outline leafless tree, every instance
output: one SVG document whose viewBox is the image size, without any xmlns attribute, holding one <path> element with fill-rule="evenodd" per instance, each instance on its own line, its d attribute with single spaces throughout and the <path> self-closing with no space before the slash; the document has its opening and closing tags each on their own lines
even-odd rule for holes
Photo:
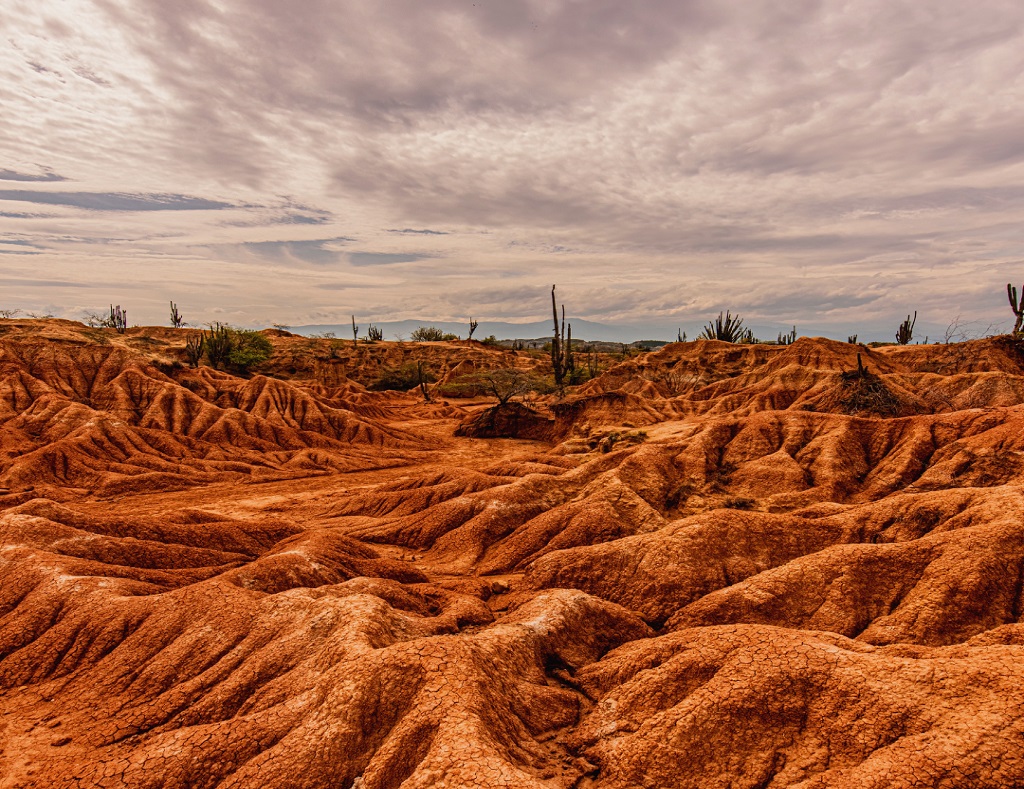
<svg viewBox="0 0 1024 789">
<path fill-rule="evenodd" d="M 478 387 L 497 399 L 500 405 L 504 405 L 514 398 L 536 390 L 542 387 L 543 383 L 536 375 L 529 371 L 516 368 L 503 368 L 483 371 L 466 377 L 464 381 L 458 383 L 469 386 Z"/>
</svg>

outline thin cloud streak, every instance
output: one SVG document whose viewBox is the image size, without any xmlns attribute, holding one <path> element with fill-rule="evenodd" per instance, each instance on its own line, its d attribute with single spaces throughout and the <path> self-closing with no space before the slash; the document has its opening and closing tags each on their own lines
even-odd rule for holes
<svg viewBox="0 0 1024 789">
<path fill-rule="evenodd" d="M 41 173 L 35 174 L 18 172 L 13 170 L 0 168 L 0 180 L 31 182 L 57 182 L 69 180 L 64 177 L 57 174 L 49 170 L 45 170 Z"/>
<path fill-rule="evenodd" d="M 413 263 L 432 258 L 430 254 L 384 253 L 360 252 L 352 252 L 347 256 L 353 266 L 369 266 L 388 265 L 404 263 Z"/>
<path fill-rule="evenodd" d="M 0 190 L 0 200 L 23 202 L 51 205 L 70 206 L 95 211 L 173 211 L 196 210 L 219 210 L 232 207 L 231 204 L 183 195 L 173 194 L 136 194 L 114 193 L 62 192 L 48 192 L 24 190 Z"/>
</svg>

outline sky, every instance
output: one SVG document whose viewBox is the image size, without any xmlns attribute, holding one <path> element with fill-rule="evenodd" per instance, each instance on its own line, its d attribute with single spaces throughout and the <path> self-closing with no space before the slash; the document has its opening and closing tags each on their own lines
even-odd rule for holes
<svg viewBox="0 0 1024 789">
<path fill-rule="evenodd" d="M 1013 323 L 1004 287 L 1024 284 L 1024 9 L 1019 0 L 716 0 L 302 0 L 4 0 L 0 20 L 0 307 L 74 318 L 121 303 L 133 324 L 166 324 L 170 299 L 194 326 L 215 320 L 246 326 L 384 322 L 404 319 L 530 321 L 549 316 L 552 283 L 571 317 L 692 335 L 721 309 L 738 312 L 764 335 L 796 325 L 800 333 L 889 340 L 903 317 L 918 311 L 917 334 L 1006 331 Z"/>
</svg>

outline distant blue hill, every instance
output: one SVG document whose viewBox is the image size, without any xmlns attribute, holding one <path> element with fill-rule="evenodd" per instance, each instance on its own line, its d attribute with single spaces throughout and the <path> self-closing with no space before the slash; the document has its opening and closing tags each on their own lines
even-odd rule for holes
<svg viewBox="0 0 1024 789">
<path fill-rule="evenodd" d="M 646 323 L 613 325 L 576 318 L 569 318 L 574 339 L 596 341 L 629 343 L 641 340 L 675 341 L 679 330 L 685 330 L 690 340 L 695 339 L 707 321 L 694 318 L 681 320 L 679 324 L 651 322 Z M 481 340 L 493 334 L 499 340 L 533 340 L 550 338 L 553 330 L 551 319 L 524 323 L 481 321 L 474 334 L 474 339 Z M 418 320 L 373 322 L 383 331 L 385 340 L 394 340 L 400 337 L 408 341 L 415 328 L 432 326 L 463 338 L 468 336 L 468 322 Z M 824 336 L 843 341 L 850 334 L 860 332 L 860 342 L 876 340 L 892 340 L 892 332 L 873 330 L 867 327 L 807 325 L 797 324 L 798 336 Z M 344 323 L 292 326 L 289 331 L 303 335 L 320 334 L 330 331 L 340 338 L 351 338 L 351 324 Z M 758 323 L 748 324 L 760 340 L 775 340 L 779 332 L 788 332 L 793 324 Z M 365 336 L 370 322 L 357 316 L 360 337 Z M 922 341 L 929 332 L 934 342 L 937 330 L 930 325 L 920 332 Z"/>
<path fill-rule="evenodd" d="M 568 318 L 574 339 L 616 342 L 631 342 L 643 339 L 675 340 L 675 332 L 661 336 L 652 336 L 650 327 L 613 326 L 586 320 Z M 481 321 L 474 333 L 474 339 L 481 340 L 491 335 L 500 340 L 509 339 L 534 339 L 551 338 L 554 324 L 550 320 L 526 323 L 492 322 Z M 408 340 L 413 331 L 421 327 L 435 327 L 446 333 L 454 334 L 464 339 L 468 336 L 469 328 L 467 322 L 405 320 L 373 323 L 383 331 L 385 341 L 400 338 Z M 352 333 L 351 324 L 319 324 L 291 327 L 289 331 L 303 335 L 319 334 L 330 332 L 341 338 L 350 338 Z M 370 322 L 357 319 L 360 337 L 365 335 Z"/>
</svg>

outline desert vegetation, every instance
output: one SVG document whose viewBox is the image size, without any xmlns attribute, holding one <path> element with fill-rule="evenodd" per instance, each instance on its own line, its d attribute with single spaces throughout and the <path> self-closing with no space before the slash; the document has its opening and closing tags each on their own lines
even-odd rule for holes
<svg viewBox="0 0 1024 789">
<path fill-rule="evenodd" d="M 1018 295 L 1017 288 L 1010 283 L 1007 283 L 1007 294 L 1012 311 L 1014 315 L 1015 321 L 1012 331 L 1012 335 L 1019 338 L 1022 333 L 1022 328 L 1024 328 L 1024 300 L 1018 300 Z"/>
<path fill-rule="evenodd" d="M 456 340 L 457 336 L 453 334 L 443 332 L 442 330 L 432 326 L 426 327 L 419 327 L 412 332 L 410 339 L 414 342 L 442 342 Z"/>
<path fill-rule="evenodd" d="M 913 318 L 909 315 L 900 325 L 896 333 L 896 342 L 900 345 L 906 345 L 910 343 L 913 338 L 913 330 L 916 323 L 917 313 L 915 310 Z"/>
<path fill-rule="evenodd" d="M 170 303 L 170 325 L 174 328 L 181 328 L 186 324 L 178 309 L 176 304 L 172 301 Z"/>
<path fill-rule="evenodd" d="M 353 340 L 236 328 L 110 327 L 8 316 L 0 328 L 0 711 L 0 786 L 320 787 L 513 786 L 530 788 L 970 786 L 991 789 L 1024 785 L 1024 598 L 1024 529 L 1018 515 L 1024 491 L 1024 342 L 1014 333 L 962 342 L 861 344 L 788 333 L 771 342 L 752 342 L 738 315 L 725 310 L 698 341 L 604 349 L 576 340 L 552 289 L 553 338 L 545 349 L 443 339 L 389 343 L 353 323 Z"/>
</svg>

